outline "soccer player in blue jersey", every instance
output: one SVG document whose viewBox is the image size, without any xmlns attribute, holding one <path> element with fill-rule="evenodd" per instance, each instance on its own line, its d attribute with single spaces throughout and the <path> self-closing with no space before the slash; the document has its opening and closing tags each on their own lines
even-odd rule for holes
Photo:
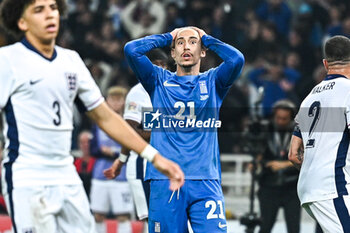
<svg viewBox="0 0 350 233">
<path fill-rule="evenodd" d="M 165 189 L 169 182 L 167 178 L 155 170 L 151 164 L 147 164 L 146 179 L 150 181 L 149 232 L 183 233 L 188 232 L 187 225 L 189 219 L 194 232 L 227 232 L 226 220 L 224 213 L 224 199 L 221 187 L 221 176 L 217 132 L 215 127 L 218 122 L 219 110 L 223 100 L 234 80 L 240 75 L 244 62 L 244 57 L 237 49 L 206 34 L 203 30 L 193 27 L 176 29 L 170 33 L 149 36 L 129 42 L 125 47 L 125 54 L 129 64 L 150 96 L 154 110 L 152 122 L 158 121 L 160 127 L 152 129 L 151 144 L 159 149 L 161 153 L 166 154 L 167 158 L 178 163 L 184 171 L 186 181 L 183 188 L 174 193 Z M 171 54 L 176 63 L 176 72 L 174 73 L 152 64 L 145 54 L 153 48 L 171 46 Z M 220 66 L 202 73 L 199 72 L 201 59 L 206 55 L 206 48 L 212 50 L 222 58 L 223 62 Z"/>
</svg>

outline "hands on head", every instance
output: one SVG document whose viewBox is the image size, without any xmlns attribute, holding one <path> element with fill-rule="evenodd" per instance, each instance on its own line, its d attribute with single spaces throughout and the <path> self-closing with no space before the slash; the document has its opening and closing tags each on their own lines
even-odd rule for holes
<svg viewBox="0 0 350 233">
<path fill-rule="evenodd" d="M 184 29 L 189 28 L 193 29 L 197 31 L 201 39 L 203 35 L 206 35 L 206 33 L 204 32 L 205 31 L 197 27 L 192 26 L 188 26 L 188 27 L 177 28 L 175 29 L 171 32 L 170 33 L 172 36 L 174 41 L 179 31 Z"/>
</svg>

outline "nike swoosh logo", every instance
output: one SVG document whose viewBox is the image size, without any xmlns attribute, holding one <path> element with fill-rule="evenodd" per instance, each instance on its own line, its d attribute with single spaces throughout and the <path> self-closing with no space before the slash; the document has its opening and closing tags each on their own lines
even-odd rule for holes
<svg viewBox="0 0 350 233">
<path fill-rule="evenodd" d="M 227 225 L 226 224 L 222 224 L 220 221 L 218 227 L 222 229 L 223 228 L 227 227 Z"/>
<path fill-rule="evenodd" d="M 33 81 L 34 80 L 30 80 L 30 85 L 34 85 L 43 80 L 44 79 L 40 79 Z"/>
<path fill-rule="evenodd" d="M 169 87 L 178 87 L 181 85 L 177 84 L 174 84 L 168 83 L 168 80 L 166 80 L 163 84 L 164 86 Z"/>
</svg>

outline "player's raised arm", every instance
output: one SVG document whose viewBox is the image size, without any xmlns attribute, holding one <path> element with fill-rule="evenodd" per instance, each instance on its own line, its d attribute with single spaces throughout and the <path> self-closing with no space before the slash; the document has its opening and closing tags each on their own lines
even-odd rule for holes
<svg viewBox="0 0 350 233">
<path fill-rule="evenodd" d="M 129 42 L 125 45 L 124 49 L 124 53 L 129 65 L 143 85 L 146 89 L 150 89 L 152 84 L 154 81 L 153 72 L 155 67 L 145 54 L 149 51 L 155 48 L 159 48 L 167 46 L 171 44 L 173 38 L 170 33 L 164 33 L 166 34 L 148 36 L 135 40 Z"/>
<path fill-rule="evenodd" d="M 243 68 L 244 62 L 244 57 L 242 53 L 238 50 L 232 46 L 221 41 L 211 36 L 206 34 L 203 30 L 194 27 L 199 33 L 201 37 L 202 42 L 205 47 L 215 52 L 224 62 L 217 68 L 217 81 L 220 85 L 220 86 L 224 88 L 230 86 L 234 81 L 240 74 Z"/>
<path fill-rule="evenodd" d="M 183 185 L 184 181 L 184 175 L 182 171 L 179 166 L 175 163 L 167 159 L 162 156 L 152 147 L 137 134 L 119 115 L 115 113 L 103 102 L 99 106 L 88 112 L 89 117 L 93 119 L 97 123 L 99 127 L 103 130 L 112 138 L 117 141 L 122 145 L 134 151 L 150 161 L 158 170 L 169 178 L 171 183 L 170 189 L 175 190 L 179 188 Z"/>
</svg>

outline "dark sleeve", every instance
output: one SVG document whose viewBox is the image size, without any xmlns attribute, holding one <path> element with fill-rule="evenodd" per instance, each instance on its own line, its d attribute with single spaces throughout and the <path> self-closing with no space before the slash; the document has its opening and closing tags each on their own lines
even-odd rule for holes
<svg viewBox="0 0 350 233">
<path fill-rule="evenodd" d="M 225 43 L 209 35 L 202 35 L 202 41 L 204 46 L 213 51 L 224 61 L 216 70 L 216 83 L 220 86 L 218 87 L 226 88 L 232 85 L 232 84 L 237 78 L 240 74 L 243 68 L 244 62 L 244 57 L 242 53 L 238 50 L 232 46 Z"/>
<path fill-rule="evenodd" d="M 170 45 L 173 39 L 170 33 L 164 33 L 166 34 L 155 35 L 149 36 L 128 42 L 124 48 L 124 53 L 128 63 L 131 68 L 136 75 L 136 76 L 149 93 L 151 91 L 154 89 L 156 73 L 156 69 L 161 69 L 160 67 L 154 66 L 145 54 L 149 51 L 155 48 L 165 47 Z"/>
<path fill-rule="evenodd" d="M 302 136 L 301 131 L 298 125 L 296 125 L 293 132 L 293 135 L 298 137 L 302 139 Z"/>
</svg>

